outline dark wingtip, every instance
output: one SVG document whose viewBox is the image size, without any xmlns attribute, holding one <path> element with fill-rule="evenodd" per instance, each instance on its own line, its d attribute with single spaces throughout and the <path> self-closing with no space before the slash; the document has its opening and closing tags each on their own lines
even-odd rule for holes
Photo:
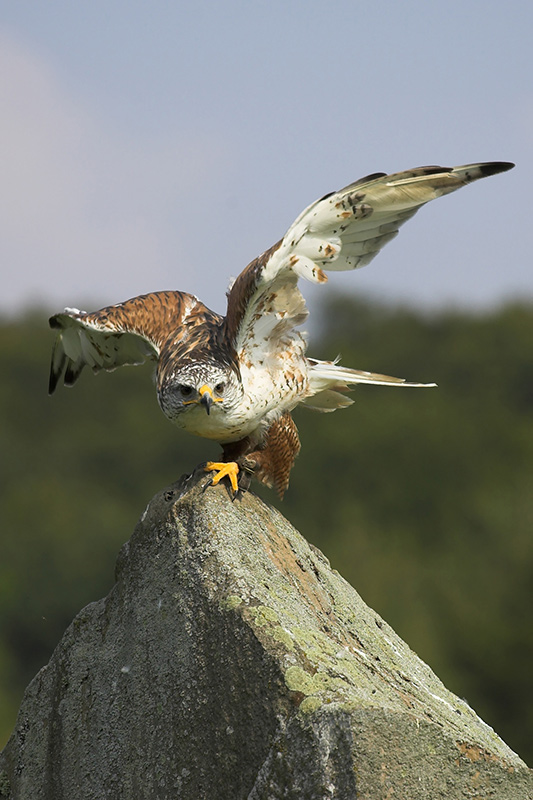
<svg viewBox="0 0 533 800">
<path fill-rule="evenodd" d="M 60 329 L 63 327 L 60 322 L 59 319 L 59 315 L 57 314 L 49 318 L 49 324 L 50 328 L 55 329 Z"/>
<path fill-rule="evenodd" d="M 75 362 L 68 360 L 67 363 L 64 378 L 64 383 L 66 387 L 71 387 L 75 384 L 79 377 L 85 365 L 85 364 L 80 358 Z"/>
<path fill-rule="evenodd" d="M 48 390 L 48 394 L 50 397 L 54 393 L 58 383 L 59 375 L 54 372 L 53 368 L 51 368 L 50 372 Z"/>
<path fill-rule="evenodd" d="M 510 169 L 514 168 L 515 164 L 511 162 L 488 162 L 480 166 L 484 176 L 489 176 L 510 170 Z"/>
<path fill-rule="evenodd" d="M 51 395 L 55 392 L 67 358 L 63 354 L 61 358 L 57 359 L 55 347 L 51 359 L 48 389 L 48 394 Z"/>
<path fill-rule="evenodd" d="M 54 393 L 63 372 L 67 359 L 62 347 L 61 340 L 61 336 L 58 336 L 53 347 L 50 368 L 48 394 L 51 395 Z"/>
</svg>

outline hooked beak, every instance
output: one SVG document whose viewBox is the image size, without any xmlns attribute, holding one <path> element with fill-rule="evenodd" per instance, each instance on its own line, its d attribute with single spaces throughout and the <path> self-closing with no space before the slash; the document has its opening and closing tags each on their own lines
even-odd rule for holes
<svg viewBox="0 0 533 800">
<path fill-rule="evenodd" d="M 204 406 L 208 415 L 210 414 L 210 409 L 214 402 L 213 393 L 210 387 L 204 384 L 199 390 L 200 399 L 200 403 Z"/>
</svg>

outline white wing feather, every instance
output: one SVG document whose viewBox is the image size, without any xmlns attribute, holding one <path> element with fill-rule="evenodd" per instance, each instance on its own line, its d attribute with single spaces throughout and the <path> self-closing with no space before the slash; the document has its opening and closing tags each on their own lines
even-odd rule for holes
<svg viewBox="0 0 533 800">
<path fill-rule="evenodd" d="M 395 238 L 401 225 L 409 219 L 427 202 L 454 191 L 475 180 L 510 169 L 514 165 L 504 162 L 489 162 L 451 168 L 439 167 L 423 167 L 390 175 L 382 173 L 371 175 L 313 203 L 299 215 L 279 244 L 250 264 L 237 280 L 228 295 L 228 315 L 231 319 L 231 330 L 236 351 L 244 357 L 251 345 L 266 337 L 277 338 L 279 331 L 285 337 L 291 328 L 301 323 L 306 315 L 305 305 L 296 284 L 299 277 L 315 283 L 327 282 L 325 271 L 354 269 L 367 265 L 388 242 Z M 269 317 L 268 325 L 262 319 L 266 313 Z M 267 348 L 276 345 L 265 342 Z"/>
<path fill-rule="evenodd" d="M 425 167 L 390 175 L 371 176 L 351 184 L 343 189 L 312 204 L 298 217 L 285 236 L 279 249 L 273 257 L 277 264 L 269 264 L 269 270 L 276 272 L 290 267 L 314 282 L 322 282 L 305 261 L 309 258 L 315 267 L 327 270 L 351 270 L 368 264 L 386 244 L 398 234 L 400 226 L 413 216 L 421 206 L 432 200 L 454 191 L 471 182 L 506 169 L 511 166 L 497 162 L 493 164 L 476 164 L 451 168 Z M 298 270 L 296 259 L 304 261 Z"/>
</svg>

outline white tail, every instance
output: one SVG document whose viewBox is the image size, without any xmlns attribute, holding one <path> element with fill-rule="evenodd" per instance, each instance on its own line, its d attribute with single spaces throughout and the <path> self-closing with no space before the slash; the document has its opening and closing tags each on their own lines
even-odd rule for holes
<svg viewBox="0 0 533 800">
<path fill-rule="evenodd" d="M 304 400 L 305 405 L 318 411 L 327 412 L 351 405 L 353 401 L 348 398 L 343 394 L 356 384 L 366 384 L 399 387 L 424 388 L 435 387 L 436 383 L 424 383 L 408 382 L 404 379 L 381 374 L 341 367 L 337 362 L 321 361 L 314 359 L 308 359 L 310 388 L 313 394 Z"/>
</svg>

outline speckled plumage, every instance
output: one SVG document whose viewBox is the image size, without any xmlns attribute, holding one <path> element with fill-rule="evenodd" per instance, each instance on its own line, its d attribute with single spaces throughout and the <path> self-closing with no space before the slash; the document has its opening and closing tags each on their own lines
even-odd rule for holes
<svg viewBox="0 0 533 800">
<path fill-rule="evenodd" d="M 227 312 L 225 318 L 211 311 L 193 295 L 176 291 L 150 293 L 92 313 L 69 309 L 52 317 L 49 324 L 58 331 L 51 362 L 50 393 L 54 391 L 63 373 L 65 385 L 73 385 L 87 364 L 96 372 L 151 359 L 157 362 L 156 379 L 158 399 L 164 413 L 180 428 L 223 444 L 223 461 L 235 461 L 245 475 L 251 473 L 283 495 L 300 445 L 291 412 L 300 402 L 323 413 L 352 404 L 345 393 L 358 382 L 400 386 L 421 386 L 400 379 L 341 367 L 338 363 L 306 358 L 306 339 L 297 329 L 308 313 L 297 284 L 300 277 L 319 284 L 327 282 L 326 270 L 351 270 L 368 264 L 386 243 L 396 236 L 399 227 L 425 203 L 480 178 L 508 170 L 513 164 L 494 162 L 453 168 L 424 167 L 391 175 L 373 174 L 321 199 L 304 210 L 279 242 L 249 264 L 240 274 L 228 292 Z"/>
</svg>

